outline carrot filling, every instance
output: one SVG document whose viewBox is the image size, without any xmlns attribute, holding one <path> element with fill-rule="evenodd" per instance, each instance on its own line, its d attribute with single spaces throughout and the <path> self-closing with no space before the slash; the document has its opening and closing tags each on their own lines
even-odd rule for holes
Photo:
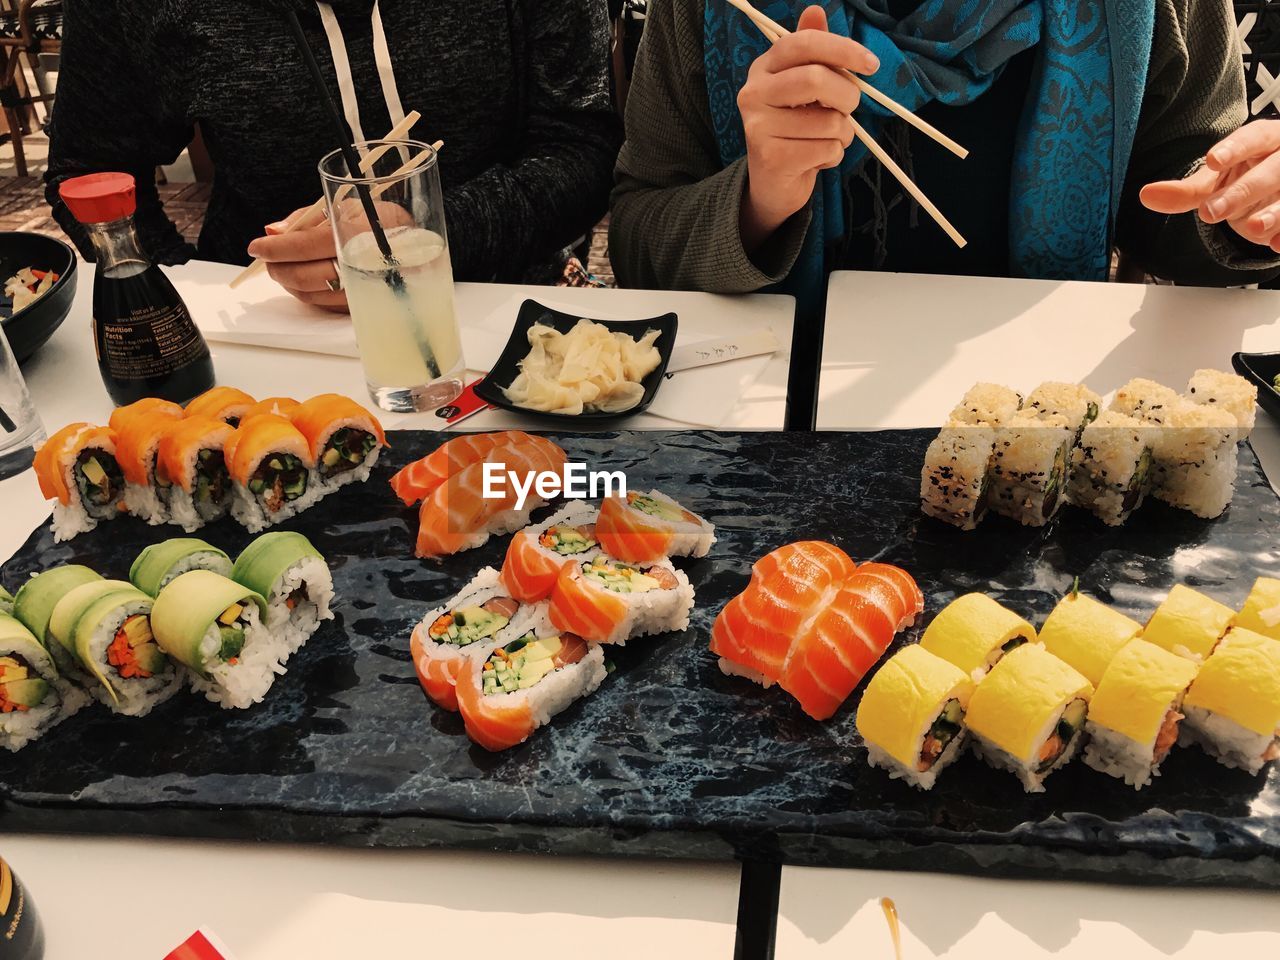
<svg viewBox="0 0 1280 960">
<path fill-rule="evenodd" d="M 484 663 L 482 678 L 482 692 L 487 695 L 511 693 L 530 688 L 555 671 L 582 660 L 588 652 L 587 643 L 575 634 L 566 633 L 551 637 L 540 638 L 532 631 L 494 651 Z"/>
<path fill-rule="evenodd" d="M 470 605 L 445 612 L 434 621 L 429 629 L 428 634 L 433 641 L 463 647 L 494 636 L 508 625 L 511 619 L 520 608 L 519 602 L 509 597 L 495 597 L 479 605 Z"/>
<path fill-rule="evenodd" d="M 1184 716 L 1176 709 L 1171 709 L 1166 715 L 1156 739 L 1154 747 L 1153 762 L 1159 764 L 1177 742 L 1179 723 Z"/>
<path fill-rule="evenodd" d="M 169 668 L 170 664 L 167 657 L 157 644 L 152 633 L 148 615 L 137 614 L 127 618 L 121 625 L 107 649 L 107 661 L 123 679 L 147 679 Z"/>
<path fill-rule="evenodd" d="M 949 699 L 926 734 L 922 746 L 916 769 L 920 772 L 927 772 L 941 757 L 948 747 L 960 733 L 964 711 L 959 701 L 955 699 Z"/>
<path fill-rule="evenodd" d="M 598 558 L 582 564 L 582 571 L 585 578 L 597 586 L 618 593 L 643 593 L 655 590 L 669 590 L 677 587 L 678 581 L 672 572 L 664 567 L 655 565 L 645 568 L 609 560 L 603 557 Z"/>
<path fill-rule="evenodd" d="M 564 556 L 572 555 L 585 552 L 597 546 L 594 523 L 580 526 L 556 525 L 549 528 L 539 536 L 539 544 L 543 547 Z"/>
<path fill-rule="evenodd" d="M 1041 773 L 1048 772 L 1068 750 L 1083 726 L 1088 704 L 1082 699 L 1076 699 L 1067 705 L 1050 735 L 1043 744 L 1039 752 L 1036 772 Z"/>
<path fill-rule="evenodd" d="M 305 582 L 297 588 L 286 598 L 285 603 L 288 610 L 293 611 L 301 604 L 310 601 Z"/>
<path fill-rule="evenodd" d="M 0 714 L 23 713 L 41 704 L 50 694 L 53 687 L 36 673 L 25 659 L 15 654 L 0 656 Z"/>
</svg>

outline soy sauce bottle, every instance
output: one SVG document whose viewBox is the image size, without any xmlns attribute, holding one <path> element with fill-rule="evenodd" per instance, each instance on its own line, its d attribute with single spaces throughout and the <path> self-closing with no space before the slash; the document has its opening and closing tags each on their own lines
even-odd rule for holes
<svg viewBox="0 0 1280 960">
<path fill-rule="evenodd" d="M 123 173 L 98 173 L 70 179 L 60 184 L 59 193 L 73 215 L 86 227 L 97 256 L 93 295 L 93 328 L 97 360 L 107 392 L 118 406 L 146 397 L 157 397 L 181 403 L 211 388 L 216 383 L 209 349 L 181 298 L 161 269 L 141 249 L 133 218 L 136 208 L 134 177 Z"/>
<path fill-rule="evenodd" d="M 40 960 L 44 957 L 45 941 L 43 930 L 34 903 L 28 895 L 26 890 L 6 862 L 0 858 L 0 960 Z"/>
</svg>

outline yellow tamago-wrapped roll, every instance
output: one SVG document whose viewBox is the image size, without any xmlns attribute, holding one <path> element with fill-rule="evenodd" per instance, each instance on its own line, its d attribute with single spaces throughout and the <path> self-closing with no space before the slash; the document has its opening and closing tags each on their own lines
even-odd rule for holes
<svg viewBox="0 0 1280 960">
<path fill-rule="evenodd" d="M 1086 729 L 1090 737 L 1084 756 L 1086 764 L 1106 774 L 1120 778 L 1138 789 L 1149 783 L 1177 739 L 1181 705 L 1186 691 L 1198 672 L 1198 664 L 1139 639 L 1126 644 L 1115 656 L 1101 680 L 1090 702 Z"/>
<path fill-rule="evenodd" d="M 1140 623 L 1083 594 L 1073 592 L 1062 599 L 1040 629 L 1039 638 L 1049 652 L 1077 670 L 1096 686 L 1119 651 L 1143 631 Z"/>
<path fill-rule="evenodd" d="M 1280 641 L 1280 579 L 1268 578 L 1259 578 L 1255 583 L 1240 612 L 1235 619 L 1234 626 L 1249 630 L 1272 639 Z"/>
<path fill-rule="evenodd" d="M 1036 640 L 1036 629 L 1023 618 L 984 594 L 971 593 L 959 597 L 940 611 L 925 631 L 920 644 L 927 651 L 947 661 L 975 679 L 988 670 L 1011 648 Z"/>
<path fill-rule="evenodd" d="M 1205 750 L 1227 766 L 1243 769 L 1255 774 L 1269 761 L 1280 758 L 1280 642 L 1242 628 L 1233 628 L 1201 668 L 1184 701 L 1186 740 L 1200 743 Z"/>
<path fill-rule="evenodd" d="M 856 725 L 868 749 L 870 765 L 888 770 L 892 778 L 900 778 L 922 789 L 931 789 L 941 771 L 960 755 L 964 740 L 963 716 L 974 686 L 972 680 L 957 667 L 914 644 L 902 649 L 883 665 L 868 684 L 857 712 Z"/>
<path fill-rule="evenodd" d="M 1235 618 L 1235 612 L 1225 605 L 1197 591 L 1182 585 L 1176 585 L 1150 618 L 1142 635 L 1143 639 L 1180 656 L 1203 661 L 1210 655 Z"/>
<path fill-rule="evenodd" d="M 1070 760 L 1079 746 L 1093 685 L 1081 674 L 1037 644 L 1025 644 L 1009 652 L 978 685 L 971 698 L 965 720 L 979 753 L 993 766 L 1014 772 L 1029 792 L 1042 792 L 1044 778 Z"/>
</svg>

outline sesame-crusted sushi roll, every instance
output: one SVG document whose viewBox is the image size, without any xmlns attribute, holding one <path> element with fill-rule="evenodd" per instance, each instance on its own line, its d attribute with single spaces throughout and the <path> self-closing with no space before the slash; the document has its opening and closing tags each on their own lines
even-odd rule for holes
<svg viewBox="0 0 1280 960">
<path fill-rule="evenodd" d="M 233 563 L 226 553 L 202 540 L 195 538 L 175 538 L 145 547 L 131 565 L 129 578 L 133 585 L 148 595 L 154 597 L 170 582 L 182 574 L 195 569 L 209 570 L 224 576 L 231 576 Z"/>
<path fill-rule="evenodd" d="M 1070 665 L 1096 686 L 1119 651 L 1142 632 L 1142 624 L 1084 594 L 1074 590 L 1059 602 L 1040 629 L 1039 639 L 1047 651 Z"/>
<path fill-rule="evenodd" d="M 219 420 L 226 423 L 233 428 L 237 427 L 246 413 L 256 402 L 253 397 L 235 387 L 219 386 L 211 389 L 193 399 L 187 404 L 185 414 L 189 417 L 205 417 Z"/>
<path fill-rule="evenodd" d="M 1028 621 L 984 594 L 970 593 L 957 598 L 940 611 L 926 629 L 920 643 L 922 648 L 954 665 L 966 675 L 978 679 L 993 667 L 1001 658 L 1020 645 L 1037 641 L 1037 631 Z"/>
<path fill-rule="evenodd" d="M 1136 640 L 1127 645 L 1114 657 L 1090 701 L 1086 730 L 1090 737 L 1083 758 L 1087 765 L 1105 774 L 1122 779 L 1137 790 L 1149 784 L 1177 740 L 1183 699 L 1198 670 L 1195 664 L 1142 640 Z"/>
<path fill-rule="evenodd" d="M 965 530 L 973 530 L 988 510 L 988 474 L 997 433 L 989 426 L 945 426 L 928 447 L 922 471 L 920 491 L 922 510 L 926 515 Z"/>
<path fill-rule="evenodd" d="M 226 515 L 232 500 L 231 482 L 225 459 L 225 447 L 235 431 L 220 419 L 189 416 L 164 433 L 158 446 L 156 476 L 157 486 L 168 488 L 167 498 L 170 520 L 189 533 Z"/>
<path fill-rule="evenodd" d="M 1208 658 L 1233 622 L 1235 615 L 1231 608 L 1191 588 L 1179 584 L 1174 586 L 1166 598 L 1148 620 L 1142 635 L 1143 639 L 1177 655 L 1200 662 Z"/>
<path fill-rule="evenodd" d="M 1117 392 L 1110 406 L 1115 411 L 1156 426 L 1166 425 L 1173 410 L 1184 402 L 1176 392 L 1151 380 L 1136 378 L 1123 385 Z"/>
<path fill-rule="evenodd" d="M 513 535 L 504 558 L 501 575 L 507 590 L 515 599 L 528 603 L 546 599 L 550 595 L 562 568 L 568 564 L 594 559 L 601 551 L 596 536 L 597 509 L 584 501 L 571 501 L 543 523 L 520 530 Z"/>
<path fill-rule="evenodd" d="M 241 422 L 226 444 L 225 459 L 234 486 L 231 510 L 234 517 L 250 531 L 255 533 L 298 514 L 316 502 L 323 494 L 314 477 L 315 460 L 306 437 L 290 420 L 275 415 L 259 415 Z"/>
<path fill-rule="evenodd" d="M 648 563 L 672 557 L 705 557 L 716 540 L 713 525 L 685 508 L 673 499 L 657 490 L 646 493 L 629 492 L 624 496 L 607 496 L 600 507 L 596 530 L 601 547 L 611 556 L 630 563 Z"/>
<path fill-rule="evenodd" d="M 1079 749 L 1093 687 L 1084 676 L 1045 650 L 1040 644 L 1024 644 L 1007 654 L 977 686 L 971 698 L 965 720 L 978 755 L 994 767 L 1015 773 L 1028 792 L 1044 792 L 1044 779 L 1069 761 Z"/>
<path fill-rule="evenodd" d="M 1038 387 L 1027 397 L 1022 410 L 1042 418 L 1062 416 L 1073 429 L 1076 443 L 1085 428 L 1098 417 L 1101 406 L 1101 397 L 1084 385 L 1056 382 L 1046 382 Z"/>
<path fill-rule="evenodd" d="M 44 498 L 54 501 L 52 526 L 55 542 L 62 542 L 94 529 L 100 521 L 118 518 L 123 512 L 124 479 L 116 458 L 116 434 L 110 428 L 93 426 L 87 423 L 73 423 L 54 434 L 38 450 L 34 459 L 34 469 Z"/>
<path fill-rule="evenodd" d="M 16 619 L 0 612 L 0 746 L 11 751 L 17 751 L 81 709 L 89 700 L 87 695 L 61 677 L 47 649 Z"/>
<path fill-rule="evenodd" d="M 1010 418 L 997 432 L 991 465 L 988 501 L 992 510 L 1028 526 L 1042 526 L 1054 517 L 1064 500 L 1070 465 L 1071 452 L 1075 439 L 1075 427 L 1063 416 L 1056 414 L 1038 415 L 1023 411 Z"/>
<path fill-rule="evenodd" d="M 230 576 L 234 581 L 252 590 L 266 599 L 265 625 L 272 632 L 286 639 L 286 657 L 300 649 L 317 629 L 322 621 L 335 618 L 330 608 L 334 593 L 333 580 L 325 559 L 305 536 L 297 532 L 278 531 L 264 534 L 248 545 L 238 557 Z"/>
<path fill-rule="evenodd" d="M 1155 442 L 1155 428 L 1127 415 L 1107 409 L 1084 428 L 1078 445 L 1073 451 L 1067 494 L 1070 502 L 1089 510 L 1107 525 L 1120 526 L 1144 501 L 1153 484 L 1153 446 Z"/>
<path fill-rule="evenodd" d="M 1188 383 L 1187 398 L 1195 404 L 1211 406 L 1226 411 L 1235 419 L 1238 427 L 1237 440 L 1246 440 L 1255 423 L 1257 395 L 1257 388 L 1247 380 L 1234 374 L 1210 369 L 1200 369 L 1195 372 Z"/>
<path fill-rule="evenodd" d="M 1015 391 L 1005 386 L 980 382 L 969 389 L 960 402 L 950 413 L 946 424 L 953 426 L 961 425 L 999 427 L 1017 413 L 1022 405 L 1022 397 Z"/>
<path fill-rule="evenodd" d="M 1231 630 L 1201 668 L 1184 701 L 1183 741 L 1198 743 L 1221 763 L 1256 774 L 1267 763 L 1280 757 L 1280 642 L 1242 629 Z"/>
<path fill-rule="evenodd" d="M 323 490 L 330 491 L 349 483 L 366 481 L 387 442 L 381 424 L 368 410 L 348 397 L 337 394 L 324 394 L 309 399 L 291 411 L 287 416 L 307 439 L 316 471 L 316 479 Z"/>
<path fill-rule="evenodd" d="M 161 649 L 190 670 L 193 689 L 225 708 L 247 708 L 265 697 L 278 675 L 284 674 L 288 640 L 282 635 L 274 635 L 263 622 L 267 605 L 263 597 L 248 588 L 208 570 L 194 570 L 177 577 L 160 592 L 151 610 L 151 628 Z"/>
<path fill-rule="evenodd" d="M 1280 642 L 1280 578 L 1258 578 L 1234 622 L 1235 626 L 1252 631 Z"/>
<path fill-rule="evenodd" d="M 857 711 L 856 726 L 868 750 L 868 764 L 887 770 L 891 778 L 900 778 L 919 789 L 930 790 L 943 770 L 961 755 L 966 736 L 964 717 L 974 686 L 973 681 L 958 668 L 917 645 L 902 648 L 879 669 L 868 684 Z"/>
<path fill-rule="evenodd" d="M 549 619 L 556 629 L 576 634 L 591 642 L 624 644 L 635 637 L 686 629 L 694 603 L 694 590 L 686 575 L 664 560 L 650 565 L 625 564 L 602 555 L 591 560 L 567 565 L 561 570 L 550 598 Z"/>
<path fill-rule="evenodd" d="M 1158 431 L 1154 451 L 1155 472 L 1154 487 L 1157 498 L 1206 519 L 1216 518 L 1224 512 L 1232 500 L 1238 460 L 1237 441 L 1238 427 L 1235 418 L 1225 409 L 1181 401 L 1169 415 L 1163 429 Z"/>
<path fill-rule="evenodd" d="M 12 613 L 52 655 L 60 671 L 71 661 L 62 659 L 63 647 L 50 636 L 49 626 L 52 615 L 60 601 L 70 592 L 83 584 L 103 580 L 99 574 L 87 567 L 80 565 L 61 565 L 46 570 L 34 576 L 21 586 L 14 598 Z"/>
</svg>

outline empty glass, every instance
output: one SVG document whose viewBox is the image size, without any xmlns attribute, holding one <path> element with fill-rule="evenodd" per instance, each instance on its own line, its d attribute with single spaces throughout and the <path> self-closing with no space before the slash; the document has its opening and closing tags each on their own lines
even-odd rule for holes
<svg viewBox="0 0 1280 960">
<path fill-rule="evenodd" d="M 26 385 L 6 337 L 0 332 L 0 480 L 6 479 L 24 471 L 32 465 L 35 446 L 46 438 L 44 427 L 36 412 Z"/>
<path fill-rule="evenodd" d="M 368 141 L 354 145 L 361 158 L 375 157 L 366 175 L 352 179 L 340 151 L 329 154 L 319 164 L 338 254 L 337 258 L 370 394 L 381 409 L 397 412 L 431 411 L 453 401 L 462 392 L 464 367 L 458 323 L 454 307 L 453 284 L 436 153 L 430 145 L 414 141 Z M 385 250 L 371 227 L 367 211 L 355 189 L 359 185 L 369 191 L 386 244 Z"/>
</svg>

